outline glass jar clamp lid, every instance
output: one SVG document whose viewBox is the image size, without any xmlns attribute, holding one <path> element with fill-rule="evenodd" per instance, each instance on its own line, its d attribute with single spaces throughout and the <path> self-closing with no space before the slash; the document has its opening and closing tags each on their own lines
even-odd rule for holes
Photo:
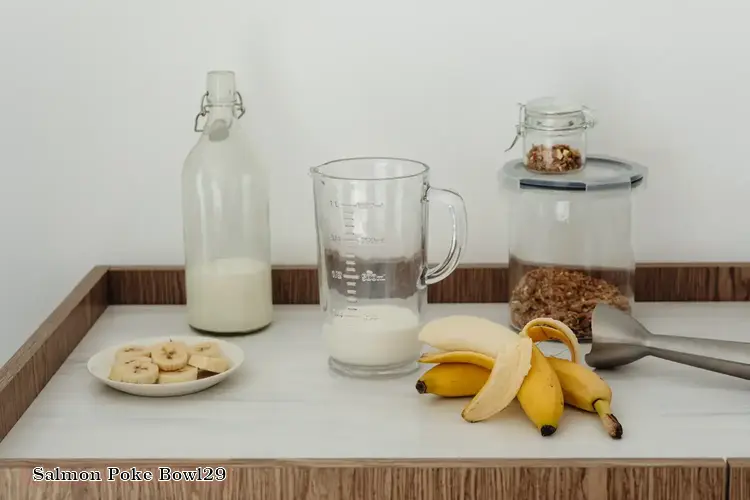
<svg viewBox="0 0 750 500">
<path fill-rule="evenodd" d="M 553 97 L 541 97 L 519 105 L 519 119 L 516 129 L 517 133 L 511 145 L 506 152 L 513 148 L 520 137 L 522 141 L 524 166 L 531 172 L 543 174 L 566 174 L 582 170 L 586 164 L 587 152 L 587 130 L 595 125 L 593 115 L 587 107 L 564 99 Z"/>
</svg>

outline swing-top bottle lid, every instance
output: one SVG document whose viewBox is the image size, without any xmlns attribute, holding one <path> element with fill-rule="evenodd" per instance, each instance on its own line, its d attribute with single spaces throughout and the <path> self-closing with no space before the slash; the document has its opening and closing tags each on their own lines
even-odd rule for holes
<svg viewBox="0 0 750 500">
<path fill-rule="evenodd" d="M 211 104 L 227 104 L 234 103 L 236 99 L 236 89 L 235 76 L 234 72 L 225 70 L 219 71 L 211 71 L 207 73 L 206 85 L 207 91 L 207 101 Z"/>
</svg>

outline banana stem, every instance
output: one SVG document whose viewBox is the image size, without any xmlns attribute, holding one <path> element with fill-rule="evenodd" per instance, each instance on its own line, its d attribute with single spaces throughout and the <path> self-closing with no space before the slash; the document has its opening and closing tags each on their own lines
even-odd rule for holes
<svg viewBox="0 0 750 500">
<path fill-rule="evenodd" d="M 601 399 L 594 402 L 593 406 L 600 418 L 605 428 L 610 436 L 615 439 L 620 439 L 623 433 L 623 429 L 617 418 L 612 414 L 609 401 Z"/>
</svg>

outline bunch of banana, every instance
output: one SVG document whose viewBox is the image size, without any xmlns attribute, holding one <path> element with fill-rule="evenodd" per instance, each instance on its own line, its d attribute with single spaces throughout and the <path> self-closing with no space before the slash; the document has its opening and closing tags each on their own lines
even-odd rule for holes
<svg viewBox="0 0 750 500">
<path fill-rule="evenodd" d="M 473 397 L 461 413 L 465 421 L 474 422 L 485 420 L 507 407 L 516 398 L 523 411 L 544 437 L 556 433 L 565 404 L 590 412 L 598 413 L 609 435 L 618 440 L 622 435 L 622 428 L 610 409 L 612 393 L 608 385 L 596 373 L 580 364 L 580 353 L 577 339 L 571 330 L 561 322 L 546 317 L 529 322 L 520 334 L 487 319 L 471 316 L 448 316 L 428 323 L 420 333 L 420 341 L 440 351 L 422 355 L 419 362 L 436 365 L 424 373 L 417 382 L 416 389 L 421 394 L 432 394 L 444 397 Z M 545 356 L 533 343 L 552 339 L 559 340 L 566 344 L 571 354 L 571 361 Z"/>
</svg>

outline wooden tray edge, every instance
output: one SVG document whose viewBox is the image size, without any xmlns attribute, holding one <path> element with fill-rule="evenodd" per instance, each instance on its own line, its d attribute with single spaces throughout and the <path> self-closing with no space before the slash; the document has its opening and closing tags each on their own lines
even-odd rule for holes
<svg viewBox="0 0 750 500">
<path fill-rule="evenodd" d="M 107 299 L 107 266 L 96 266 L 81 280 L 6 363 L 0 369 L 0 441 L 3 440 L 52 377 L 108 306 Z"/>
<path fill-rule="evenodd" d="M 723 500 L 728 490 L 728 470 L 723 459 L 709 460 L 648 461 L 640 464 L 636 461 L 579 461 L 557 460 L 535 461 L 486 461 L 482 464 L 468 464 L 461 461 L 421 461 L 359 465 L 357 461 L 255 461 L 208 462 L 190 461 L 46 461 L 45 465 L 14 462 L 0 462 L 0 497 L 5 498 L 29 498 L 95 500 L 105 498 L 172 498 L 234 498 L 248 500 L 417 500 L 460 498 L 466 500 L 532 500 L 587 498 L 593 499 L 668 500 Z M 99 470 L 103 481 L 89 482 L 59 481 L 34 481 L 33 468 L 40 465 L 47 470 Z M 159 467 L 167 467 L 171 470 L 197 470 L 214 475 L 223 467 L 223 481 L 159 481 Z M 151 471 L 152 477 L 142 476 L 143 481 L 107 480 L 108 466 L 129 472 L 132 466 L 141 472 Z"/>
<path fill-rule="evenodd" d="M 664 302 L 687 301 L 695 302 L 750 301 L 750 263 L 642 263 L 637 266 L 634 286 L 635 300 L 639 302 Z M 126 305 L 180 305 L 185 303 L 184 267 L 176 266 L 111 266 L 109 276 L 109 304 Z M 428 287 L 428 302 L 433 303 L 502 303 L 508 301 L 507 266 L 499 264 L 469 264 L 461 266 L 445 280 Z M 320 302 L 316 266 L 273 266 L 273 303 L 278 304 L 316 304 Z"/>
<path fill-rule="evenodd" d="M 731 458 L 727 460 L 728 468 L 728 489 L 727 500 L 747 500 L 750 496 L 750 458 Z"/>
<path fill-rule="evenodd" d="M 0 459 L 0 468 L 22 468 L 66 466 L 71 469 L 91 468 L 112 466 L 125 467 L 149 467 L 168 466 L 178 468 L 187 468 L 201 466 L 235 468 L 259 468 L 292 467 L 336 469 L 357 468 L 515 468 L 629 468 L 660 468 L 683 467 L 723 468 L 727 467 L 727 460 L 720 458 L 651 458 L 645 459 L 633 458 L 625 459 L 613 458 L 565 459 L 483 459 L 476 458 L 416 459 L 366 459 L 352 458 L 330 459 L 193 459 L 186 458 L 174 459 L 117 459 L 99 458 L 61 459 L 42 458 L 40 459 Z"/>
</svg>

